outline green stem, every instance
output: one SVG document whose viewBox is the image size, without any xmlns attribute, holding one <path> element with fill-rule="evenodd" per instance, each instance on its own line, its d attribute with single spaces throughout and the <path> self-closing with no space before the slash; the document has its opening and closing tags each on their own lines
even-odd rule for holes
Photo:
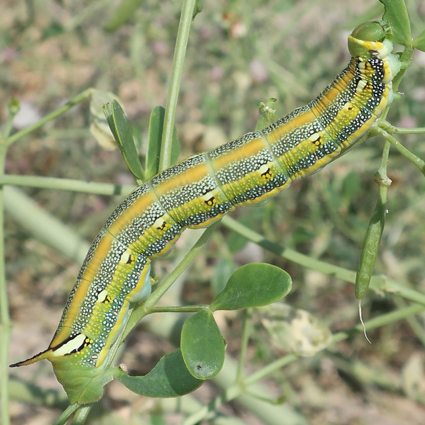
<svg viewBox="0 0 425 425">
<path fill-rule="evenodd" d="M 424 134 L 425 132 L 425 127 L 409 128 L 402 128 L 393 126 L 389 123 L 386 121 L 382 121 L 377 125 L 381 128 L 392 134 L 394 133 L 401 134 Z"/>
<path fill-rule="evenodd" d="M 425 306 L 421 305 L 411 305 L 411 306 L 386 314 L 377 317 L 366 322 L 365 323 L 365 328 L 369 331 L 376 328 L 400 321 L 414 315 L 419 314 L 425 310 Z M 363 332 L 363 327 L 360 323 L 347 331 L 339 332 L 332 337 L 332 343 L 340 342 L 347 339 L 353 335 L 357 333 Z"/>
<path fill-rule="evenodd" d="M 81 425 L 85 423 L 92 406 L 90 405 L 88 406 L 82 406 L 75 414 L 73 419 L 71 423 L 71 425 Z"/>
<path fill-rule="evenodd" d="M 417 338 L 421 341 L 422 344 L 425 348 L 425 330 L 420 320 L 418 320 L 415 316 L 411 316 L 406 318 L 406 320 L 409 325 L 415 334 Z M 406 308 L 406 303 L 404 300 L 397 297 L 393 297 L 393 301 L 399 310 L 400 309 Z"/>
<path fill-rule="evenodd" d="M 89 88 L 76 96 L 72 99 L 68 101 L 65 105 L 51 113 L 46 116 L 36 123 L 16 133 L 7 139 L 7 144 L 10 145 L 26 135 L 37 129 L 41 127 L 48 122 L 58 117 L 66 112 L 75 105 L 83 101 L 91 96 L 93 89 Z"/>
<path fill-rule="evenodd" d="M 243 371 L 249 339 L 250 332 L 251 328 L 253 308 L 249 308 L 244 311 L 243 332 L 242 336 L 240 352 L 239 356 L 237 373 L 236 378 L 237 382 L 241 381 L 243 377 Z"/>
<path fill-rule="evenodd" d="M 422 159 L 415 155 L 406 148 L 398 141 L 385 130 L 382 128 L 378 127 L 374 130 L 375 134 L 379 134 L 385 138 L 398 152 L 404 156 L 418 168 L 425 177 L 425 163 Z"/>
<path fill-rule="evenodd" d="M 79 180 L 48 177 L 33 176 L 7 175 L 0 175 L 0 185 L 7 185 L 31 187 L 45 189 L 64 190 L 77 192 L 90 193 L 101 195 L 126 195 L 136 188 L 136 186 L 126 185 L 117 185 L 109 183 L 95 182 L 87 182 Z"/>
<path fill-rule="evenodd" d="M 390 148 L 390 144 L 386 141 L 384 147 L 380 166 L 374 177 L 379 187 L 379 193 L 377 202 L 372 216 L 369 223 L 364 240 L 360 256 L 360 260 L 356 276 L 355 289 L 355 295 L 358 301 L 363 299 L 369 287 L 384 228 L 385 224 L 385 219 L 387 212 L 387 194 L 388 188 L 391 184 L 391 180 L 387 177 L 387 167 Z"/>
<path fill-rule="evenodd" d="M 0 186 L 0 312 L 1 322 L 2 326 L 9 326 L 10 322 L 9 307 L 8 309 L 6 287 L 5 270 L 4 253 L 5 255 L 4 244 L 4 191 L 3 186 Z M 5 157 L 7 149 L 4 139 L 0 139 L 0 178 L 4 173 L 4 169 Z"/>
<path fill-rule="evenodd" d="M 66 424 L 68 420 L 75 411 L 81 407 L 77 404 L 72 404 L 71 406 L 70 404 L 67 408 L 59 417 L 53 424 L 54 425 L 62 425 Z"/>
<path fill-rule="evenodd" d="M 4 188 L 0 185 L 0 375 L 2 378 L 0 384 L 0 393 L 1 423 L 5 425 L 10 425 L 9 410 L 9 380 L 8 361 L 11 327 L 5 272 L 5 248 L 4 244 L 5 240 L 4 231 Z M 4 167 L 7 149 L 7 138 L 0 138 L 0 176 L 4 175 Z"/>
<path fill-rule="evenodd" d="M 326 263 L 277 244 L 268 240 L 260 234 L 252 230 L 228 216 L 222 218 L 222 223 L 230 229 L 240 234 L 249 240 L 261 246 L 267 250 L 281 257 L 310 269 L 316 270 L 321 272 L 351 283 L 355 283 L 356 272 L 341 267 Z M 408 300 L 425 305 L 425 295 L 419 292 L 402 285 L 387 277 L 383 276 L 373 276 L 371 280 L 371 288 L 378 291 L 391 292 L 395 293 Z"/>
<path fill-rule="evenodd" d="M 164 126 L 162 136 L 160 157 L 159 166 L 159 172 L 171 166 L 171 154 L 175 117 L 176 110 L 184 62 L 189 36 L 190 29 L 196 0 L 184 0 L 179 25 L 171 74 L 169 94 L 168 94 L 164 119 Z"/>
<path fill-rule="evenodd" d="M 209 309 L 209 305 L 205 304 L 206 305 L 198 305 L 178 306 L 156 307 L 151 308 L 149 312 L 150 313 L 161 313 L 165 312 L 180 313 L 188 313 L 193 312 L 195 313 L 203 310 L 207 310 Z"/>
<path fill-rule="evenodd" d="M 12 129 L 14 115 L 9 113 L 2 134 L 0 134 L 0 137 L 2 137 L 5 139 L 8 137 Z M 4 143 L 3 141 L 2 143 Z"/>
<path fill-rule="evenodd" d="M 4 187 L 5 210 L 12 216 L 13 220 L 19 223 L 21 228 L 24 229 L 37 240 L 46 245 L 54 249 L 72 261 L 78 264 L 82 263 L 90 246 L 90 244 L 69 227 L 64 225 L 59 219 L 48 213 L 21 190 L 13 187 Z"/>
<path fill-rule="evenodd" d="M 406 64 L 410 62 L 412 58 L 414 50 L 415 49 L 411 46 L 406 46 L 400 58 L 400 61 L 406 63 Z M 398 88 L 402 78 L 407 68 L 408 67 L 405 67 L 396 75 L 392 83 L 394 93 L 397 93 Z"/>
</svg>

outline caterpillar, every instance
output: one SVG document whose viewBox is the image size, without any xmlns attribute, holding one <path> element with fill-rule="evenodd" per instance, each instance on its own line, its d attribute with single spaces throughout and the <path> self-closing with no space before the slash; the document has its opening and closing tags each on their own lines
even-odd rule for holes
<svg viewBox="0 0 425 425">
<path fill-rule="evenodd" d="M 205 153 L 195 155 L 161 172 L 131 193 L 113 212 L 92 243 L 69 297 L 57 330 L 47 349 L 31 358 L 11 365 L 15 367 L 26 365 L 45 359 L 51 362 L 58 380 L 63 386 L 71 402 L 82 404 L 94 402 L 101 397 L 103 389 L 90 391 L 90 383 L 93 379 L 102 380 L 105 372 L 110 349 L 128 320 L 130 306 L 145 299 L 151 291 L 150 276 L 150 264 L 152 259 L 167 252 L 185 229 L 207 227 L 238 206 L 256 203 L 267 199 L 289 186 L 291 182 L 316 172 L 365 139 L 373 124 L 393 98 L 392 79 L 400 71 L 400 62 L 392 53 L 391 33 L 388 24 L 376 21 L 362 24 L 349 35 L 347 44 L 352 58 L 347 67 L 311 103 L 297 109 L 261 131 L 252 132 Z"/>
</svg>

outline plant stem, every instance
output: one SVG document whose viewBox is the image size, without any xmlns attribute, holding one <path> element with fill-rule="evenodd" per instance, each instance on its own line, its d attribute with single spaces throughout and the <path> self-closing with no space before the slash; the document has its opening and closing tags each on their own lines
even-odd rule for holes
<svg viewBox="0 0 425 425">
<path fill-rule="evenodd" d="M 7 146 L 12 144 L 21 138 L 35 130 L 41 127 L 48 122 L 58 117 L 66 112 L 75 105 L 83 101 L 91 96 L 93 89 L 89 88 L 68 101 L 65 105 L 49 114 L 36 123 L 16 133 L 7 139 Z"/>
<path fill-rule="evenodd" d="M 397 310 L 393 312 L 379 316 L 364 323 L 366 330 L 370 330 L 386 325 L 390 324 L 420 313 L 425 310 L 425 306 L 421 305 L 411 305 L 411 306 Z M 360 323 L 352 328 L 346 331 L 336 333 L 333 337 L 332 340 L 333 343 L 339 342 L 347 339 L 353 335 L 357 333 L 363 332 L 363 327 Z"/>
<path fill-rule="evenodd" d="M 378 127 L 375 129 L 375 133 L 382 135 L 398 152 L 404 156 L 418 168 L 425 177 L 425 161 L 420 158 L 414 154 L 406 148 L 396 139 L 385 130 L 382 128 Z"/>
<path fill-rule="evenodd" d="M 184 62 L 189 36 L 190 29 L 196 0 L 184 0 L 179 25 L 171 74 L 170 87 L 165 110 L 164 125 L 162 136 L 160 157 L 159 166 L 159 172 L 171 166 L 171 152 L 175 118 L 175 112 L 176 110 Z"/>
<path fill-rule="evenodd" d="M 88 242 L 69 227 L 64 225 L 61 221 L 47 212 L 22 191 L 16 188 L 10 187 L 6 187 L 4 190 L 5 210 L 12 215 L 13 219 L 19 223 L 22 228 L 26 230 L 37 240 L 61 253 L 67 258 L 79 264 L 82 263 L 90 246 Z"/>
<path fill-rule="evenodd" d="M 425 347 L 425 330 L 421 322 L 421 320 L 418 320 L 415 316 L 411 316 L 406 318 L 407 323 L 408 323 L 418 339 L 419 339 L 424 347 Z M 392 301 L 394 302 L 396 306 L 399 310 L 405 308 L 406 308 L 406 303 L 404 300 L 397 297 L 393 297 Z"/>
<path fill-rule="evenodd" d="M 412 58 L 414 50 L 414 48 L 410 45 L 411 46 L 406 46 L 401 55 L 400 60 L 402 62 L 406 63 L 406 64 L 410 62 Z M 405 68 L 401 69 L 397 75 L 395 77 L 392 83 L 392 86 L 394 93 L 397 93 L 398 88 L 404 74 L 407 68 L 406 66 Z"/>
<path fill-rule="evenodd" d="M 262 235 L 252 230 L 228 216 L 222 219 L 223 225 L 240 234 L 249 240 L 255 243 L 269 251 L 281 257 L 310 269 L 316 270 L 321 272 L 351 283 L 355 283 L 356 272 L 332 264 L 326 263 L 288 248 L 282 246 L 267 239 Z M 399 295 L 408 300 L 425 305 L 425 295 L 419 292 L 402 285 L 391 279 L 385 276 L 373 276 L 371 280 L 371 288 L 375 290 L 390 292 L 395 292 Z"/>
<path fill-rule="evenodd" d="M 128 185 L 117 185 L 109 183 L 95 182 L 86 182 L 81 180 L 34 176 L 26 176 L 5 174 L 7 175 L 0 175 L 0 185 L 4 185 L 21 186 L 47 189 L 62 190 L 87 193 L 91 193 L 101 195 L 126 195 L 136 188 L 136 186 Z"/>
<path fill-rule="evenodd" d="M 92 406 L 90 405 L 88 406 L 82 406 L 75 414 L 73 419 L 71 423 L 71 425 L 81 425 L 85 423 Z"/>
<path fill-rule="evenodd" d="M 370 283 L 383 232 L 385 225 L 385 220 L 387 212 L 387 194 L 388 188 L 391 184 L 391 180 L 387 177 L 387 167 L 390 148 L 390 144 L 386 141 L 384 145 L 380 167 L 374 176 L 375 181 L 379 187 L 378 199 L 372 216 L 369 222 L 362 246 L 359 264 L 356 276 L 355 289 L 355 295 L 358 301 L 363 299 L 368 290 Z"/>
<path fill-rule="evenodd" d="M 0 374 L 1 378 L 0 387 L 0 395 L 1 423 L 4 425 L 10 425 L 9 408 L 9 381 L 8 360 L 11 326 L 6 284 L 5 267 L 5 254 L 4 219 L 4 188 L 0 185 Z M 4 168 L 7 149 L 7 139 L 4 137 L 0 137 L 0 176 L 4 175 Z M 10 130 L 6 129 L 6 134 Z"/>
<path fill-rule="evenodd" d="M 66 424 L 68 420 L 75 411 L 81 407 L 82 406 L 80 406 L 76 404 L 71 404 L 73 405 L 69 405 L 67 408 L 59 417 L 53 424 L 54 425 L 62 425 Z"/>
<path fill-rule="evenodd" d="M 380 125 L 378 126 L 390 133 L 405 134 L 424 134 L 425 132 L 425 127 L 409 128 L 402 128 L 393 126 L 387 122 L 385 121 L 384 121 L 379 124 Z"/>
<path fill-rule="evenodd" d="M 207 310 L 210 306 L 206 304 L 204 305 L 198 305 L 178 306 L 156 307 L 151 308 L 149 313 L 160 313 L 164 312 L 183 313 L 188 313 L 193 312 L 195 313 L 203 310 Z"/>
<path fill-rule="evenodd" d="M 238 362 L 238 366 L 236 378 L 237 383 L 243 379 L 243 371 L 248 344 L 251 327 L 252 319 L 253 308 L 249 308 L 244 311 L 243 331 L 239 356 Z"/>
</svg>

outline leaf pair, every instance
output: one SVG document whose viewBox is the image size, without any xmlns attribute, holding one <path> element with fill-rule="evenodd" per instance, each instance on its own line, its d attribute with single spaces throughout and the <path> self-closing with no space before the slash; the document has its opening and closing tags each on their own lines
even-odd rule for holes
<svg viewBox="0 0 425 425">
<path fill-rule="evenodd" d="M 103 100 L 103 110 L 110 129 L 126 163 L 128 168 L 139 185 L 150 179 L 159 172 L 159 164 L 165 111 L 163 107 L 159 106 L 152 109 L 149 123 L 148 138 L 146 150 L 145 170 L 140 162 L 133 137 L 133 133 L 130 125 L 119 102 L 108 93 L 96 91 L 93 97 L 93 104 L 95 104 L 97 99 Z M 171 155 L 171 163 L 174 164 L 179 156 L 179 145 L 176 130 L 174 127 Z M 105 132 L 104 127 L 100 128 L 101 121 L 97 117 L 96 124 L 96 138 L 100 136 L 104 139 L 103 133 Z M 95 119 L 99 114 L 92 113 Z"/>
<path fill-rule="evenodd" d="M 153 397 L 173 397 L 183 395 L 192 391 L 199 387 L 206 379 L 210 379 L 218 374 L 223 365 L 225 353 L 225 343 L 213 316 L 213 312 L 219 310 L 233 310 L 267 305 L 279 300 L 290 292 L 292 284 L 290 276 L 284 271 L 277 267 L 266 264 L 250 264 L 240 268 L 230 278 L 225 288 L 217 295 L 208 308 L 200 311 L 188 319 L 183 326 L 181 337 L 181 348 L 174 351 L 164 356 L 151 372 L 144 376 L 130 376 L 120 369 L 116 378 L 132 391 L 138 394 Z"/>
</svg>

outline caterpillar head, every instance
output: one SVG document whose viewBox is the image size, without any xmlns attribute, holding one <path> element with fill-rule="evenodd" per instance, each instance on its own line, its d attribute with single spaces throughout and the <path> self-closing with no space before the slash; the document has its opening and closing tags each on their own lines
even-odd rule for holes
<svg viewBox="0 0 425 425">
<path fill-rule="evenodd" d="M 389 24 L 383 21 L 371 21 L 361 24 L 355 28 L 348 38 L 348 46 L 350 53 L 353 57 L 360 57 L 366 60 L 375 57 L 380 59 L 384 59 L 389 56 L 393 49 L 393 45 L 389 38 L 391 37 L 391 30 Z"/>
</svg>

